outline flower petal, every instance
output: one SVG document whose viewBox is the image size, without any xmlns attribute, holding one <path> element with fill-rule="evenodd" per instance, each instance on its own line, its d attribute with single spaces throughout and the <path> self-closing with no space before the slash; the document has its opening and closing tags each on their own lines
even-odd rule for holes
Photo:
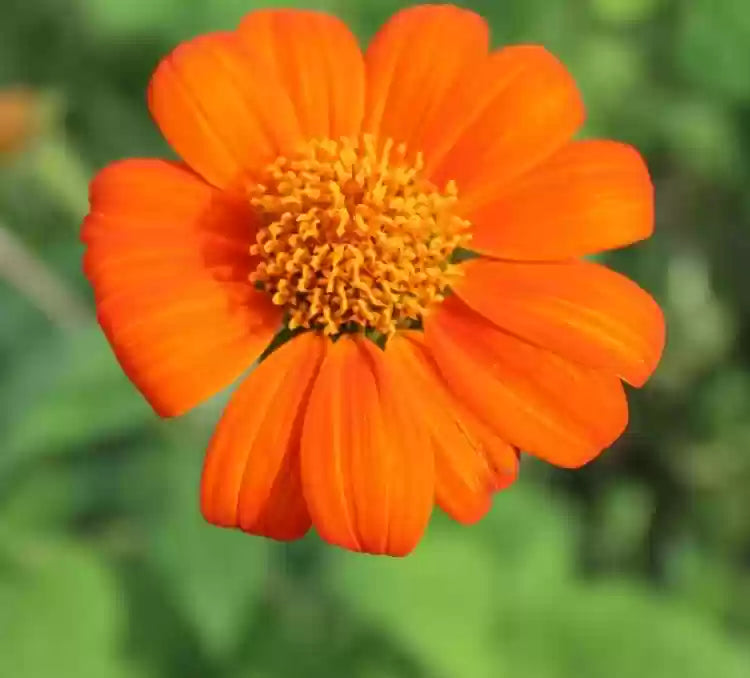
<svg viewBox="0 0 750 678">
<path fill-rule="evenodd" d="M 152 79 L 149 91 L 150 108 L 166 139 L 189 165 L 217 187 L 238 188 L 277 156 L 291 152 L 311 138 L 355 135 L 359 132 L 364 108 L 364 62 L 357 42 L 345 25 L 334 17 L 313 11 L 270 10 L 251 13 L 235 32 L 209 34 L 182 44 L 161 62 Z"/>
<path fill-rule="evenodd" d="M 413 414 L 408 400 L 416 395 L 401 379 L 384 353 L 368 340 L 344 336 L 332 346 L 322 366 L 311 395 L 304 424 L 302 446 L 302 475 L 305 497 L 316 529 L 324 540 L 349 549 L 371 553 L 399 556 L 408 554 L 419 540 L 429 520 L 434 496 L 434 456 L 426 434 Z"/>
<path fill-rule="evenodd" d="M 497 190 L 539 163 L 567 142 L 581 125 L 584 117 L 583 104 L 574 81 L 562 63 L 541 46 L 512 46 L 494 53 L 461 80 L 424 134 L 426 164 L 425 171 L 439 187 L 451 180 L 456 181 L 461 199 L 468 204 L 494 194 Z"/>
<path fill-rule="evenodd" d="M 412 383 L 421 395 L 418 412 L 430 434 L 436 457 L 435 464 L 436 501 L 441 508 L 457 521 L 468 524 L 478 521 L 490 509 L 492 493 L 508 486 L 516 479 L 518 470 L 518 457 L 515 449 L 494 434 L 458 401 L 448 389 L 424 346 L 421 333 L 415 333 L 406 338 L 398 335 L 390 340 L 387 346 L 387 357 L 394 362 L 402 376 L 402 381 Z"/>
<path fill-rule="evenodd" d="M 280 312 L 265 295 L 253 289 L 246 278 L 253 266 L 248 247 L 253 239 L 252 215 L 246 202 L 223 195 L 181 166 L 158 160 L 127 160 L 110 165 L 97 176 L 91 186 L 91 210 L 84 223 L 81 236 L 87 247 L 83 267 L 94 289 L 98 318 L 125 372 L 161 416 L 178 416 L 235 380 L 268 344 L 280 323 Z"/>
<path fill-rule="evenodd" d="M 308 10 L 279 9 L 252 11 L 240 24 L 237 33 L 244 49 L 253 56 L 254 63 L 267 69 L 267 78 L 280 83 L 292 105 L 299 128 L 305 141 L 314 138 L 338 139 L 342 136 L 356 136 L 360 131 L 364 112 L 365 90 L 365 71 L 363 57 L 357 41 L 344 22 L 326 13 Z M 271 116 L 276 114 L 271 107 Z"/>
<path fill-rule="evenodd" d="M 610 370 L 633 385 L 641 387 L 654 371 L 663 350 L 665 335 L 663 314 L 653 299 L 631 280 L 598 264 L 584 262 L 528 264 L 477 259 L 466 263 L 463 267 L 465 274 L 453 288 L 467 305 L 498 326 L 535 344 L 586 365 Z"/>
<path fill-rule="evenodd" d="M 150 111 L 166 139 L 180 156 L 209 182 L 220 188 L 238 188 L 278 155 L 281 144 L 287 146 L 301 139 L 290 103 L 280 87 L 241 47 L 235 34 L 227 32 L 204 35 L 180 45 L 160 63 L 151 80 L 148 95 Z"/>
<path fill-rule="evenodd" d="M 593 369 L 576 365 L 547 350 L 533 346 L 497 328 L 469 309 L 457 297 L 451 296 L 425 322 L 426 342 L 445 380 L 457 398 L 461 400 L 500 437 L 515 446 L 559 466 L 576 467 L 587 463 L 613 442 L 623 431 L 627 423 L 627 405 L 622 386 L 618 378 Z"/>
<path fill-rule="evenodd" d="M 421 5 L 399 11 L 383 26 L 373 39 L 365 55 L 367 74 L 367 103 L 364 130 L 376 135 L 381 139 L 391 138 L 398 143 L 405 142 L 412 151 L 426 150 L 423 146 L 423 130 L 433 122 L 437 122 L 436 115 L 453 92 L 458 81 L 485 59 L 488 52 L 488 28 L 485 21 L 476 13 L 449 5 Z"/>
<path fill-rule="evenodd" d="M 650 236 L 653 230 L 654 216 L 653 188 L 645 162 L 634 148 L 617 142 L 591 140 L 569 144 L 531 172 L 484 203 L 480 200 L 472 206 L 467 200 L 462 203 L 462 211 L 472 223 L 472 248 L 485 254 L 502 258 L 539 261 L 567 259 L 627 245 Z"/>
<path fill-rule="evenodd" d="M 219 424 L 210 444 L 204 468 L 201 489 L 201 503 L 203 515 L 209 522 L 281 540 L 291 540 L 303 536 L 309 529 L 310 521 L 302 491 L 299 454 L 302 425 L 309 395 L 326 349 L 327 341 L 313 333 L 305 333 L 277 349 L 251 373 L 234 394 Z"/>
</svg>

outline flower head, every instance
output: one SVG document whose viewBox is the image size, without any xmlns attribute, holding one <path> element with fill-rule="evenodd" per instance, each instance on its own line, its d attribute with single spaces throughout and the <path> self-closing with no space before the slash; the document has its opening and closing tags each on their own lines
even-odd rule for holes
<svg viewBox="0 0 750 678">
<path fill-rule="evenodd" d="M 0 161 L 5 155 L 9 156 L 23 149 L 34 135 L 39 122 L 39 96 L 29 89 L 17 87 L 0 90 Z"/>
<path fill-rule="evenodd" d="M 233 32 L 209 34 L 181 45 L 158 66 L 149 89 L 149 106 L 158 125 L 183 162 L 133 158 L 106 167 L 91 184 L 91 210 L 83 226 L 85 269 L 94 289 L 99 320 L 125 372 L 162 417 L 179 415 L 230 384 L 264 356 L 237 388 L 210 443 L 202 479 L 201 506 L 209 522 L 279 539 L 298 539 L 313 526 L 325 541 L 358 551 L 403 555 L 417 545 L 435 503 L 461 523 L 475 522 L 488 511 L 494 492 L 514 482 L 521 450 L 563 467 L 580 467 L 610 445 L 627 426 L 627 407 L 621 379 L 640 387 L 654 371 L 663 347 L 665 326 L 658 306 L 634 282 L 582 257 L 647 238 L 653 229 L 653 192 L 647 169 L 635 149 L 613 141 L 572 141 L 584 118 L 580 95 L 563 65 L 540 46 L 512 46 L 490 53 L 486 23 L 473 12 L 446 5 L 424 5 L 399 12 L 380 30 L 364 54 L 344 24 L 321 12 L 282 10 L 254 11 Z M 275 350 L 264 350 L 282 328 L 288 340 Z"/>
<path fill-rule="evenodd" d="M 404 144 L 395 149 L 392 138 L 379 147 L 371 134 L 360 139 L 314 141 L 294 159 L 280 158 L 270 167 L 267 178 L 253 189 L 257 195 L 250 199 L 263 223 L 250 252 L 261 260 L 250 279 L 272 294 L 273 302 L 287 308 L 290 328 L 320 329 L 332 337 L 351 327 L 372 330 L 390 336 L 416 322 L 433 302 L 441 300 L 458 268 L 449 262 L 456 247 L 468 243 L 468 223 L 453 213 L 456 202 L 456 187 L 451 181 L 442 192 L 421 175 L 424 163 L 421 153 L 410 163 Z"/>
</svg>

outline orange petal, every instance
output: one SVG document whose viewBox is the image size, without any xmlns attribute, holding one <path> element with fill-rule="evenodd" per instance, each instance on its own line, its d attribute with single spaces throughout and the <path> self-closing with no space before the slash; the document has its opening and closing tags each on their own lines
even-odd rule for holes
<svg viewBox="0 0 750 678">
<path fill-rule="evenodd" d="M 533 346 L 497 328 L 469 309 L 457 297 L 451 296 L 425 322 L 426 343 L 445 380 L 457 398 L 461 400 L 500 437 L 515 446 L 559 466 L 576 467 L 585 464 L 607 447 L 622 433 L 627 423 L 627 406 L 622 385 L 618 378 L 587 367 L 579 366 L 547 350 Z"/>
<path fill-rule="evenodd" d="M 408 554 L 418 542 L 428 522 L 434 498 L 434 456 L 426 433 L 412 413 L 417 393 L 402 378 L 383 352 L 368 340 L 344 336 L 332 346 L 322 366 L 311 395 L 304 424 L 302 446 L 302 477 L 305 496 L 315 527 L 324 540 L 351 550 L 399 556 Z"/>
<path fill-rule="evenodd" d="M 356 136 L 360 131 L 364 109 L 365 91 L 365 73 L 363 57 L 357 41 L 346 25 L 335 17 L 322 12 L 306 10 L 263 10 L 250 13 L 241 23 L 237 33 L 245 50 L 252 55 L 255 63 L 267 70 L 266 77 L 280 84 L 291 103 L 297 123 L 304 139 L 321 138 L 337 139 L 342 136 Z M 272 106 L 269 113 L 276 115 Z"/>
<path fill-rule="evenodd" d="M 554 263 L 514 263 L 477 259 L 466 263 L 463 267 L 465 274 L 454 287 L 454 291 L 472 308 L 500 327 L 514 334 L 583 364 L 611 371 L 635 386 L 642 386 L 655 369 L 663 350 L 665 335 L 663 315 L 659 307 L 649 295 L 629 279 L 600 265 L 586 262 Z"/>
<path fill-rule="evenodd" d="M 456 180 L 461 199 L 469 204 L 489 195 L 541 162 L 569 140 L 582 123 L 584 116 L 583 104 L 574 81 L 561 62 L 544 49 L 536 46 L 516 46 L 505 48 L 491 55 L 460 82 L 424 132 L 426 165 L 425 171 L 439 187 L 451 180 Z"/>
<path fill-rule="evenodd" d="M 242 49 L 234 33 L 216 33 L 202 36 L 180 45 L 160 63 L 153 76 L 149 88 L 149 107 L 164 136 L 180 156 L 209 182 L 220 188 L 238 187 L 277 156 L 282 141 L 301 140 L 292 115 L 291 104 L 268 76 Z"/>
<path fill-rule="evenodd" d="M 436 456 L 435 465 L 436 501 L 441 508 L 457 521 L 468 524 L 478 521 L 491 507 L 491 493 L 511 484 L 517 476 L 518 458 L 515 450 L 489 430 L 453 396 L 440 376 L 434 363 L 425 350 L 420 334 L 413 333 L 408 339 L 396 335 L 387 344 L 387 358 L 393 361 L 402 375 L 402 381 L 411 383 L 422 396 L 419 403 L 418 414 L 429 432 Z"/>
<path fill-rule="evenodd" d="M 84 223 L 81 236 L 87 247 L 83 267 L 94 289 L 98 318 L 125 372 L 161 416 L 179 415 L 231 383 L 246 369 L 269 342 L 280 323 L 280 310 L 247 282 L 253 264 L 247 250 L 253 239 L 252 215 L 246 202 L 223 195 L 181 166 L 161 160 L 129 160 L 110 165 L 97 176 L 91 186 L 91 210 Z"/>
<path fill-rule="evenodd" d="M 364 62 L 355 38 L 340 20 L 317 11 L 270 10 L 251 13 L 234 33 L 213 33 L 179 45 L 157 68 L 149 89 L 150 108 L 165 137 L 186 162 L 218 188 L 238 188 L 277 156 L 291 152 L 313 137 L 353 136 L 359 133 L 364 109 Z"/>
<path fill-rule="evenodd" d="M 299 454 L 302 425 L 310 391 L 326 349 L 327 341 L 311 331 L 290 341 L 275 351 L 252 372 L 234 394 L 211 441 L 204 468 L 201 489 L 201 504 L 204 517 L 211 523 L 228 527 L 238 527 L 248 532 L 282 540 L 297 539 L 309 530 L 310 520 L 302 493 Z"/>
<path fill-rule="evenodd" d="M 468 200 L 462 203 L 462 211 L 472 222 L 472 248 L 488 255 L 503 258 L 527 260 L 559 260 L 624 246 L 650 236 L 653 230 L 654 217 L 653 190 L 647 167 L 638 152 L 628 145 L 610 141 L 583 141 L 569 144 L 531 172 L 487 201 L 480 200 L 472 206 Z"/>
<path fill-rule="evenodd" d="M 432 123 L 441 123 L 437 115 L 448 98 L 452 96 L 457 83 L 486 58 L 488 51 L 488 28 L 485 21 L 477 14 L 451 5 L 423 5 L 405 9 L 396 13 L 375 36 L 365 55 L 367 74 L 367 100 L 364 130 L 377 135 L 382 139 L 391 138 L 398 142 L 405 142 L 412 151 L 425 150 L 423 132 Z"/>
</svg>

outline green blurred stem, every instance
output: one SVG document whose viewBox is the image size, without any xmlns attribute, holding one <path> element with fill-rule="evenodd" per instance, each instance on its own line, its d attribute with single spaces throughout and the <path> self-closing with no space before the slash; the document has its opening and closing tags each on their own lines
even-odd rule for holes
<svg viewBox="0 0 750 678">
<path fill-rule="evenodd" d="M 34 150 L 33 148 L 31 160 L 35 175 L 64 209 L 78 220 L 84 217 L 88 209 L 88 187 L 90 172 L 83 164 L 79 155 L 71 146 L 62 132 L 46 134 Z"/>
<path fill-rule="evenodd" d="M 50 321 L 63 329 L 71 329 L 92 319 L 88 307 L 70 288 L 67 283 L 31 252 L 12 232 L 6 225 L 0 222 L 0 278 L 5 280 L 47 316 Z"/>
</svg>

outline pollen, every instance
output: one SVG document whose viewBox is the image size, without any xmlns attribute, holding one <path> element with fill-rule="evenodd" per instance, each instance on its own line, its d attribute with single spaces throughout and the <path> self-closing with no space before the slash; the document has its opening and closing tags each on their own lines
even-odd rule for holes
<svg viewBox="0 0 750 678">
<path fill-rule="evenodd" d="M 457 197 L 456 182 L 449 182 L 441 191 L 423 176 L 424 161 L 421 152 L 408 157 L 406 147 L 387 140 L 379 146 L 371 135 L 355 139 L 314 140 L 293 157 L 280 157 L 268 167 L 262 181 L 251 189 L 250 200 L 260 216 L 260 227 L 250 251 L 259 261 L 249 279 L 272 296 L 273 303 L 285 308 L 290 328 L 318 329 L 331 336 L 354 329 L 374 331 L 389 337 L 398 329 L 418 326 L 429 306 L 442 301 L 459 271 L 450 259 L 456 249 L 468 245 L 468 223 L 454 214 Z"/>
</svg>

